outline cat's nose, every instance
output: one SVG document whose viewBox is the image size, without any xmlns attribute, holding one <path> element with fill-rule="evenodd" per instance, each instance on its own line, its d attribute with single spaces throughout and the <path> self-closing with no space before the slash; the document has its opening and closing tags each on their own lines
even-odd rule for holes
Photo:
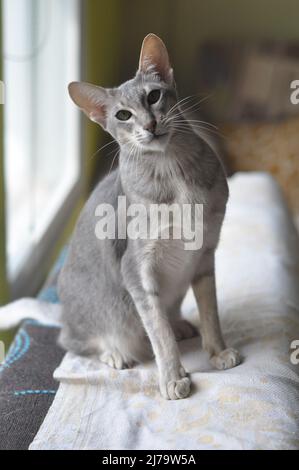
<svg viewBox="0 0 299 470">
<path fill-rule="evenodd" d="M 156 129 L 157 123 L 158 122 L 154 119 L 153 119 L 144 126 L 144 129 L 153 134 L 154 134 Z"/>
</svg>

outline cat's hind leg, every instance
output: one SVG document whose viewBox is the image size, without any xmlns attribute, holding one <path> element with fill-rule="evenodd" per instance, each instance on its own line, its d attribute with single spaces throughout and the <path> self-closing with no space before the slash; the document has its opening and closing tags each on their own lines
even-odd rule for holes
<svg viewBox="0 0 299 470">
<path fill-rule="evenodd" d="M 183 299 L 183 297 L 178 300 L 175 303 L 168 311 L 168 316 L 170 323 L 175 335 L 176 340 L 179 341 L 192 338 L 199 335 L 198 329 L 190 322 L 182 317 L 181 306 Z"/>
<path fill-rule="evenodd" d="M 100 350 L 99 343 L 95 338 L 80 337 L 69 330 L 68 326 L 64 325 L 60 333 L 58 340 L 58 344 L 64 349 L 72 352 L 78 355 L 86 356 L 95 355 L 99 354 Z"/>
<path fill-rule="evenodd" d="M 232 348 L 227 348 L 222 335 L 218 314 L 216 292 L 214 266 L 214 258 L 211 259 L 211 268 L 210 273 L 202 276 L 193 283 L 193 290 L 199 307 L 201 322 L 201 332 L 203 347 L 210 355 L 210 361 L 214 367 L 221 370 L 228 369 L 237 366 L 241 361 L 241 357 L 238 351 Z"/>
<path fill-rule="evenodd" d="M 134 316 L 129 314 L 126 319 L 114 329 L 111 328 L 110 332 L 101 338 L 99 342 L 101 352 L 99 357 L 102 362 L 111 367 L 117 369 L 124 369 L 133 367 L 136 364 L 147 360 L 152 357 L 152 350 L 148 338 L 146 337 L 144 329 L 139 318 L 135 318 Z M 116 323 L 114 327 L 118 324 Z"/>
<path fill-rule="evenodd" d="M 67 334 L 65 328 L 61 333 L 59 339 L 59 344 L 65 349 L 82 356 L 97 356 L 101 362 L 115 369 L 123 369 L 130 368 L 137 362 L 131 354 L 126 354 L 114 346 L 111 346 L 111 343 L 99 338 L 79 339 L 75 337 Z"/>
<path fill-rule="evenodd" d="M 173 321 L 171 323 L 175 336 L 176 340 L 179 341 L 186 339 L 189 339 L 195 337 L 199 335 L 199 333 L 196 327 L 188 321 L 184 319 L 180 318 Z"/>
</svg>

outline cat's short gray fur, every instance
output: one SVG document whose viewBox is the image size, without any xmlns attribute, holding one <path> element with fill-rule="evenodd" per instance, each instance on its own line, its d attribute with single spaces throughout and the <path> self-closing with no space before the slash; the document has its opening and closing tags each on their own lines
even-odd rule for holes
<svg viewBox="0 0 299 470">
<path fill-rule="evenodd" d="M 107 90 L 84 83 L 72 83 L 69 88 L 71 97 L 86 114 L 110 133 L 120 145 L 119 167 L 98 184 L 83 209 L 70 244 L 68 256 L 59 280 L 59 294 L 63 307 L 63 326 L 59 342 L 66 348 L 79 354 L 98 354 L 102 361 L 114 368 L 130 367 L 153 353 L 158 367 L 160 390 L 166 399 L 184 398 L 190 393 L 190 380 L 181 363 L 176 339 L 194 336 L 194 328 L 180 317 L 180 305 L 189 286 L 193 287 L 200 311 L 203 346 L 208 352 L 215 368 L 224 369 L 240 364 L 239 352 L 225 346 L 221 333 L 217 310 L 215 281 L 214 253 L 217 246 L 228 197 L 228 188 L 222 165 L 216 155 L 184 116 L 177 102 L 177 94 L 166 48 L 157 36 L 150 34 L 145 39 L 142 47 L 139 68 L 135 77 L 117 88 Z M 154 203 L 199 203 L 204 205 L 204 235 L 202 249 L 195 251 L 185 251 L 181 240 L 98 240 L 95 235 L 95 208 L 102 203 L 110 203 L 117 209 L 117 197 L 125 194 L 128 203 L 143 203 L 146 207 Z M 161 96 L 157 103 L 150 105 L 147 98 L 151 90 L 161 89 Z M 133 115 L 127 121 L 117 120 L 116 113 L 121 109 L 129 110 Z"/>
</svg>

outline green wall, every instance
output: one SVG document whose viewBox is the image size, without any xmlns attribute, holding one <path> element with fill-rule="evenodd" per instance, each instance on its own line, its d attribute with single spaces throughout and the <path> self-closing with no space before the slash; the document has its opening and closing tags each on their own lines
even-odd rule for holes
<svg viewBox="0 0 299 470">
<path fill-rule="evenodd" d="M 119 82 L 121 30 L 121 6 L 124 2 L 121 0 L 88 0 L 84 2 L 85 28 L 85 35 L 83 47 L 83 59 L 84 63 L 83 72 L 83 80 L 102 86 L 107 87 L 116 86 Z M 85 137 L 84 154 L 86 165 L 86 173 L 87 191 L 97 178 L 101 165 L 106 162 L 101 161 L 102 155 L 99 153 L 94 155 L 97 150 L 102 146 L 106 138 L 105 134 L 99 126 L 84 117 L 84 133 Z"/>
</svg>

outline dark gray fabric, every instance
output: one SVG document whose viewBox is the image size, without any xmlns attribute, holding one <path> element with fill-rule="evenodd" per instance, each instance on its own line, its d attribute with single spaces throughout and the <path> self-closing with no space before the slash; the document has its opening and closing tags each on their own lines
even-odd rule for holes
<svg viewBox="0 0 299 470">
<path fill-rule="evenodd" d="M 23 323 L 18 332 L 6 358 L 4 365 L 0 366 L 0 450 L 17 449 L 27 449 L 38 431 L 53 400 L 59 384 L 53 378 L 53 372 L 63 358 L 64 352 L 57 344 L 58 328 L 41 326 L 36 322 L 28 320 Z"/>
</svg>

